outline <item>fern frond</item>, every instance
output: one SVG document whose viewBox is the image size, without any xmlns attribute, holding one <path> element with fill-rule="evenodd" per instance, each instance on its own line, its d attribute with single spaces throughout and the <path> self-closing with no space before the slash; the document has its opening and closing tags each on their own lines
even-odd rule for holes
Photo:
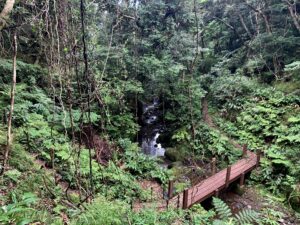
<svg viewBox="0 0 300 225">
<path fill-rule="evenodd" d="M 259 213 L 258 213 L 253 210 L 249 209 L 246 209 L 241 211 L 235 216 L 236 218 L 239 223 L 240 224 L 244 225 L 249 224 L 253 224 L 254 222 L 258 222 L 259 220 Z"/>
<path fill-rule="evenodd" d="M 218 215 L 222 220 L 227 219 L 231 217 L 232 217 L 232 213 L 228 205 L 222 201 L 223 200 L 217 198 L 213 198 L 213 204 Z"/>
<path fill-rule="evenodd" d="M 213 225 L 226 225 L 226 223 L 224 221 L 220 220 L 214 220 L 212 224 Z"/>
</svg>

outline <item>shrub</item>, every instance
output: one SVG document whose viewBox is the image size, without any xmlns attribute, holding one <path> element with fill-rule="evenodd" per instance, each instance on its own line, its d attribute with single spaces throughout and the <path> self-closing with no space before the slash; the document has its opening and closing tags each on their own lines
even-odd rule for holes
<svg viewBox="0 0 300 225">
<path fill-rule="evenodd" d="M 241 76 L 236 76 L 229 75 L 231 76 L 222 76 L 217 78 L 211 86 L 211 93 L 214 100 L 220 109 L 226 113 L 231 113 L 239 111 L 243 108 L 244 97 L 249 95 L 255 88 L 255 82 L 247 77 Z"/>
<path fill-rule="evenodd" d="M 127 215 L 129 210 L 129 206 L 119 201 L 107 201 L 104 197 L 100 196 L 95 198 L 91 204 L 86 204 L 84 212 L 77 211 L 72 217 L 75 219 L 72 219 L 71 224 L 78 225 L 90 224 L 91 225 L 120 225 L 127 224 Z"/>
</svg>

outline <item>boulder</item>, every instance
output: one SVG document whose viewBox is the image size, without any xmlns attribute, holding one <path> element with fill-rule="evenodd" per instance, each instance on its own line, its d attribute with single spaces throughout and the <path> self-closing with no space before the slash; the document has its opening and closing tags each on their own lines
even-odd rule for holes
<svg viewBox="0 0 300 225">
<path fill-rule="evenodd" d="M 174 162 L 182 161 L 184 159 L 185 155 L 183 152 L 176 148 L 168 148 L 165 153 L 165 157 L 171 161 Z"/>
</svg>

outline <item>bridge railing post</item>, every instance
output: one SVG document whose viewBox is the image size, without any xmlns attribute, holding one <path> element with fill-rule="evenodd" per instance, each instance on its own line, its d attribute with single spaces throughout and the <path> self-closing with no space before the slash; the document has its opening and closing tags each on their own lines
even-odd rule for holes
<svg viewBox="0 0 300 225">
<path fill-rule="evenodd" d="M 240 183 L 238 184 L 242 187 L 244 185 L 245 181 L 245 173 L 242 173 L 240 179 Z"/>
<path fill-rule="evenodd" d="M 173 196 L 174 182 L 173 180 L 170 180 L 168 186 L 168 197 L 170 200 Z"/>
<path fill-rule="evenodd" d="M 231 168 L 231 166 L 228 166 L 227 169 L 226 174 L 225 187 L 228 188 L 230 180 Z"/>
<path fill-rule="evenodd" d="M 183 193 L 183 209 L 187 209 L 188 207 L 188 189 L 185 189 Z"/>
<path fill-rule="evenodd" d="M 212 158 L 211 165 L 211 169 L 212 175 L 216 174 L 216 158 L 214 158 L 216 157 Z"/>
<path fill-rule="evenodd" d="M 247 146 L 245 143 L 243 146 L 243 153 L 242 157 L 245 158 L 247 155 Z"/>
<path fill-rule="evenodd" d="M 219 194 L 219 189 L 216 189 L 215 191 L 215 195 L 218 199 L 220 192 Z"/>
<path fill-rule="evenodd" d="M 257 151 L 257 158 L 256 167 L 258 167 L 260 163 L 261 154 L 261 150 L 259 148 Z"/>
</svg>

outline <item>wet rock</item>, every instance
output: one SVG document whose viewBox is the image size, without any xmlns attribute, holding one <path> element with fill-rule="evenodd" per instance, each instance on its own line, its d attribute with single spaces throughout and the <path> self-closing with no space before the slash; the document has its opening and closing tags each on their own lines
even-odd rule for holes
<svg viewBox="0 0 300 225">
<path fill-rule="evenodd" d="M 233 213 L 237 213 L 243 209 L 244 207 L 245 206 L 241 203 L 237 202 L 238 203 L 235 203 L 231 205 L 232 211 Z"/>
</svg>

